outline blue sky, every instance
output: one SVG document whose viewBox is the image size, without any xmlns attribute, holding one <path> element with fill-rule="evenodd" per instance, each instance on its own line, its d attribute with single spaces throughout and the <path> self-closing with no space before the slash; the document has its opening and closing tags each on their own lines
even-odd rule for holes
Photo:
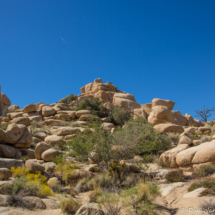
<svg viewBox="0 0 215 215">
<path fill-rule="evenodd" d="M 214 92 L 215 70 L 215 0 L 129 0 L 37 0 L 33 1 L 25 0 L 1 0 L 0 5 L 0 83 L 2 87 L 2 92 L 8 95 L 12 102 L 22 107 L 28 104 L 43 101 L 47 103 L 54 103 L 71 93 L 80 94 L 80 88 L 96 78 L 100 78 L 105 82 L 110 81 L 120 89 L 134 95 L 138 103 L 150 103 L 153 98 L 169 99 L 177 102 L 173 110 L 180 110 L 182 114 L 189 113 L 195 117 L 195 109 L 200 109 L 205 105 L 210 108 L 215 107 Z"/>
</svg>

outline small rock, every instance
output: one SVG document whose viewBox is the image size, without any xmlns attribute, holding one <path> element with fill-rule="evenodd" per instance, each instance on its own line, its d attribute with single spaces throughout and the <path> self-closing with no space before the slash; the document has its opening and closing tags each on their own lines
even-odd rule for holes
<svg viewBox="0 0 215 215">
<path fill-rule="evenodd" d="M 59 186 L 60 184 L 60 182 L 58 178 L 57 177 L 53 177 L 51 178 L 47 181 L 47 185 L 52 188 L 55 188 Z"/>
<path fill-rule="evenodd" d="M 12 171 L 6 168 L 0 168 L 0 180 L 5 180 L 9 179 L 12 175 Z"/>
<path fill-rule="evenodd" d="M 50 161 L 54 160 L 59 154 L 60 156 L 60 152 L 54 149 L 47 149 L 49 150 L 44 151 L 41 156 L 43 160 L 47 162 Z"/>
<path fill-rule="evenodd" d="M 43 172 L 45 168 L 40 164 L 33 160 L 30 159 L 25 162 L 25 167 L 29 169 L 29 172 L 33 173 L 37 173 L 35 172 L 39 171 Z"/>
<path fill-rule="evenodd" d="M 48 162 L 43 165 L 45 167 L 45 171 L 48 172 L 53 172 L 55 170 L 56 166 L 56 164 L 52 162 Z"/>
<path fill-rule="evenodd" d="M 46 209 L 50 209 L 51 210 L 60 208 L 60 206 L 58 202 L 52 199 L 42 199 L 43 203 L 46 205 Z"/>
</svg>

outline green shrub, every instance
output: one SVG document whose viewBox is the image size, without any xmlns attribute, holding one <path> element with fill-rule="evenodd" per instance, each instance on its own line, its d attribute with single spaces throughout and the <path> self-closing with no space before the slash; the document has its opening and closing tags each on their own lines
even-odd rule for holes
<svg viewBox="0 0 215 215">
<path fill-rule="evenodd" d="M 183 170 L 179 169 L 180 170 L 173 170 L 169 172 L 165 175 L 165 179 L 169 182 L 179 182 L 184 180 L 185 178 L 184 173 L 183 175 Z"/>
<path fill-rule="evenodd" d="M 137 213 L 138 214 L 154 214 L 154 210 L 156 209 L 156 205 L 152 203 L 151 202 L 152 199 L 159 194 L 159 188 L 156 184 L 146 183 L 148 184 L 140 183 L 135 186 L 131 188 L 125 190 L 121 192 L 120 197 L 122 198 L 122 202 L 124 206 L 129 207 L 127 206 L 132 206 L 132 207 Z"/>
<path fill-rule="evenodd" d="M 97 201 L 102 207 L 103 205 L 104 210 L 106 215 L 120 215 L 121 213 L 121 209 L 122 209 L 119 205 L 119 200 L 120 202 L 119 196 L 115 195 L 117 194 L 111 193 L 102 193 L 101 195 L 97 197 Z"/>
<path fill-rule="evenodd" d="M 78 97 L 73 94 L 71 94 L 65 98 L 61 100 L 62 102 L 68 104 L 72 101 L 76 100 L 77 98 Z"/>
<path fill-rule="evenodd" d="M 68 181 L 71 176 L 73 171 L 78 168 L 78 166 L 69 161 L 65 160 L 61 161 L 63 162 L 58 163 L 58 164 L 55 169 L 55 174 L 60 175 L 62 180 L 63 181 L 67 184 L 70 182 Z"/>
<path fill-rule="evenodd" d="M 114 124 L 117 125 L 118 125 L 122 127 L 125 123 L 126 122 L 129 120 L 131 116 L 130 116 L 129 112 L 124 109 L 119 107 L 120 106 L 115 106 L 111 111 L 109 114 L 109 121 Z"/>
<path fill-rule="evenodd" d="M 153 154 L 160 154 L 164 151 L 167 150 L 170 145 L 170 141 L 168 137 L 160 134 L 156 132 L 153 128 L 154 127 L 142 118 L 138 118 L 136 119 L 131 119 L 125 124 L 125 128 L 119 128 L 117 132 L 113 134 L 104 132 L 103 128 L 97 123 L 92 124 L 93 132 L 89 129 L 85 129 L 84 132 L 80 133 L 68 144 L 73 150 L 77 158 L 85 160 L 89 159 L 100 166 L 103 170 L 107 171 L 111 160 L 115 160 L 119 162 L 124 159 L 133 158 L 134 155 L 139 154 L 143 154 L 143 158 L 147 161 L 147 158 Z"/>
<path fill-rule="evenodd" d="M 77 109 L 78 110 L 92 110 L 93 114 L 99 117 L 107 117 L 108 115 L 107 108 L 104 107 L 102 102 L 97 98 L 86 98 L 84 99 L 80 102 L 79 103 Z"/>
<path fill-rule="evenodd" d="M 88 177 L 80 180 L 76 186 L 76 189 L 80 192 L 84 192 L 92 190 L 99 187 L 99 188 L 106 189 L 110 189 L 118 187 L 119 183 L 112 177 L 105 173 L 100 173 L 102 174 L 97 174 L 96 176 L 92 178 Z"/>
<path fill-rule="evenodd" d="M 215 173 L 215 166 L 209 165 L 202 165 L 204 166 L 200 166 L 197 170 L 193 172 L 192 176 L 195 178 L 204 177 L 212 174 Z"/>
<path fill-rule="evenodd" d="M 0 125 L 0 129 L 5 130 L 6 130 L 9 124 L 7 123 L 3 124 L 5 125 Z"/>
<path fill-rule="evenodd" d="M 167 135 L 170 139 L 172 143 L 176 145 L 177 143 L 178 145 L 180 134 L 176 133 L 167 133 Z"/>
<path fill-rule="evenodd" d="M 144 162 L 148 161 L 146 160 L 151 160 L 152 156 L 153 155 L 159 155 L 170 147 L 171 142 L 169 138 L 165 135 L 160 134 L 155 130 L 154 130 L 153 126 L 141 117 L 139 117 L 135 119 L 130 119 L 125 125 L 123 129 L 119 129 L 117 133 L 113 136 L 114 141 L 114 145 L 119 145 L 122 150 L 119 151 L 120 159 L 121 161 L 124 157 L 126 159 L 129 155 L 131 159 L 134 155 L 141 154 Z"/>
<path fill-rule="evenodd" d="M 201 187 L 208 188 L 207 191 L 208 194 L 215 195 L 215 178 L 205 178 L 207 179 L 203 179 L 196 181 L 193 183 L 191 185 L 188 189 L 188 192 L 190 192 Z"/>
</svg>

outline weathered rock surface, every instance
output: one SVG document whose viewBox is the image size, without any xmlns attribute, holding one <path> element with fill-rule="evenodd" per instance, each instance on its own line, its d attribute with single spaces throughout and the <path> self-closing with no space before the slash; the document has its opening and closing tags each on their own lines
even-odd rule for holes
<svg viewBox="0 0 215 215">
<path fill-rule="evenodd" d="M 42 115 L 45 116 L 50 116 L 55 114 L 56 113 L 55 109 L 49 106 L 43 106 L 42 109 Z"/>
<path fill-rule="evenodd" d="M 21 138 L 27 130 L 26 126 L 25 125 L 17 124 L 14 123 L 9 125 L 8 126 L 5 133 L 4 138 L 3 137 L 4 142 L 11 144 L 16 144 Z"/>
<path fill-rule="evenodd" d="M 42 153 L 47 150 L 51 148 L 52 147 L 48 144 L 44 142 L 41 142 L 37 143 L 37 144 L 35 148 L 35 155 L 36 159 L 40 160 L 41 158 Z"/>
<path fill-rule="evenodd" d="M 148 122 L 155 125 L 161 123 L 165 123 L 169 122 L 174 124 L 175 122 L 175 120 L 171 111 L 171 110 L 168 109 L 168 107 L 162 106 L 156 106 L 152 107 L 152 108 L 148 118 Z"/>
<path fill-rule="evenodd" d="M 163 124 L 159 124 L 154 126 L 154 129 L 159 132 L 162 133 L 183 133 L 184 131 L 183 127 L 178 125 L 165 123 Z"/>
<path fill-rule="evenodd" d="M 6 168 L 0 168 L 0 180 L 5 180 L 9 179 L 12 175 L 12 171 Z"/>
<path fill-rule="evenodd" d="M 163 164 L 165 166 L 173 168 L 178 167 L 178 165 L 176 161 L 176 157 L 179 152 L 184 152 L 182 151 L 189 148 L 189 145 L 185 144 L 181 144 L 176 147 L 172 149 L 167 151 L 162 154 L 161 155 L 159 159 L 159 162 Z"/>
<path fill-rule="evenodd" d="M 65 143 L 65 139 L 64 141 L 63 137 L 55 135 L 50 135 L 46 137 L 44 141 L 52 146 L 58 145 L 59 146 Z"/>
<path fill-rule="evenodd" d="M 176 159 L 177 164 L 182 167 L 187 165 L 204 163 L 209 162 L 214 162 L 215 160 L 215 145 L 213 141 L 211 142 L 206 142 L 201 144 L 201 145 L 190 148 L 183 151 L 177 154 Z"/>
<path fill-rule="evenodd" d="M 36 105 L 34 104 L 30 104 L 24 107 L 24 111 L 27 113 L 34 112 L 36 111 Z"/>
<path fill-rule="evenodd" d="M 52 149 L 49 149 L 43 152 L 41 157 L 42 157 L 43 160 L 47 162 L 50 161 L 54 160 L 59 154 L 60 156 L 60 152 L 56 150 L 51 148 Z"/>
<path fill-rule="evenodd" d="M 30 126 L 30 119 L 27 117 L 16 117 L 18 118 L 14 118 L 11 122 L 11 123 L 22 124 L 26 126 Z"/>
<path fill-rule="evenodd" d="M 0 144 L 0 150 L 4 156 L 4 157 L 11 158 L 15 158 L 20 159 L 21 157 L 21 152 L 17 149 L 11 146 L 6 145 L 2 144 Z"/>
<path fill-rule="evenodd" d="M 202 187 L 197 189 L 196 189 L 183 195 L 183 198 L 194 198 L 203 196 L 206 192 L 207 189 Z"/>
<path fill-rule="evenodd" d="M 187 125 L 188 121 L 186 117 L 181 114 L 180 111 L 172 111 L 173 116 L 175 120 L 175 124 L 178 125 L 183 126 Z"/>
<path fill-rule="evenodd" d="M 148 117 L 148 114 L 144 109 L 140 108 L 138 109 L 134 109 L 134 119 L 138 118 L 136 117 L 141 117 L 145 119 L 146 121 Z"/>
<path fill-rule="evenodd" d="M 69 127 L 61 127 L 56 130 L 56 134 L 59 136 L 63 136 L 73 134 L 75 134 L 81 131 L 77 128 Z"/>
<path fill-rule="evenodd" d="M 0 167 L 3 168 L 11 169 L 11 167 L 16 167 L 14 168 L 21 167 L 23 166 L 23 164 L 22 160 L 14 159 L 4 158 L 0 158 Z"/>
<path fill-rule="evenodd" d="M 45 168 L 40 164 L 38 163 L 34 160 L 29 159 L 29 161 L 28 159 L 25 163 L 25 167 L 29 169 L 29 172 L 33 173 L 37 173 L 35 172 L 39 171 L 43 172 Z"/>
<path fill-rule="evenodd" d="M 165 106 L 166 107 L 170 110 L 172 110 L 175 104 L 175 102 L 169 100 L 165 100 L 157 98 L 156 98 L 152 100 L 152 107 L 159 106 Z"/>
<path fill-rule="evenodd" d="M 76 112 L 76 115 L 79 119 L 82 115 L 88 114 L 92 114 L 92 111 L 90 110 L 80 110 Z"/>
<path fill-rule="evenodd" d="M 16 198 L 17 202 L 18 205 L 25 208 L 32 209 L 46 209 L 46 206 L 43 201 L 39 198 L 34 196 L 35 197 L 31 196 L 28 196 L 24 197 L 18 197 Z"/>
</svg>

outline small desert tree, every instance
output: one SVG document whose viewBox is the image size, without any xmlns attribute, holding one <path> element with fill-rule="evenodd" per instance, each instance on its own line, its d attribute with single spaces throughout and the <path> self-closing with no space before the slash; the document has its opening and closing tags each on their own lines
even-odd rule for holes
<svg viewBox="0 0 215 215">
<path fill-rule="evenodd" d="M 74 151 L 77 157 L 84 159 L 89 159 L 100 166 L 106 171 L 108 171 L 109 166 L 113 164 L 113 159 L 115 163 L 119 163 L 121 160 L 131 158 L 135 155 L 143 153 L 147 155 L 156 154 L 160 153 L 164 151 L 169 147 L 170 143 L 170 139 L 166 136 L 160 134 L 156 132 L 153 128 L 154 127 L 142 118 L 138 118 L 136 119 L 131 119 L 126 123 L 124 128 L 118 128 L 116 133 L 112 134 L 104 131 L 100 124 L 96 123 L 92 123 L 92 128 L 85 129 L 83 133 L 79 133 L 75 139 L 70 143 L 70 146 Z"/>
<path fill-rule="evenodd" d="M 206 108 L 204 107 L 206 106 L 203 106 L 203 110 L 198 110 L 194 111 L 198 114 L 196 116 L 201 118 L 201 121 L 207 122 L 208 117 L 211 117 L 212 116 L 212 112 L 214 112 L 215 110 L 215 108 L 210 109 Z"/>
</svg>

